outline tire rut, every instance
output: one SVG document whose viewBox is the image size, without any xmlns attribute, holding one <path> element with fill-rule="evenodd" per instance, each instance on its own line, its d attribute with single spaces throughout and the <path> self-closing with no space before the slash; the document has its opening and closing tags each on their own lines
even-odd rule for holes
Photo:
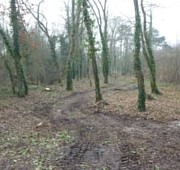
<svg viewBox="0 0 180 170">
<path fill-rule="evenodd" d="M 62 125 L 63 120 L 65 120 L 65 124 L 69 125 L 72 127 L 67 126 L 67 127 L 75 130 L 77 138 L 73 144 L 69 148 L 68 152 L 66 152 L 64 157 L 59 163 L 58 167 L 68 170 L 81 170 L 83 169 L 92 170 L 104 167 L 108 169 L 115 170 L 141 170 L 154 168 L 156 166 L 155 162 L 148 162 L 151 158 L 151 153 L 155 153 L 159 142 L 164 139 L 162 146 L 166 146 L 166 142 L 170 139 L 167 137 L 172 136 L 170 133 L 173 128 L 177 131 L 178 125 L 173 126 L 171 130 L 168 130 L 171 126 L 167 126 L 162 123 L 150 120 L 145 119 L 140 117 L 130 117 L 126 114 L 120 115 L 104 112 L 96 112 L 94 108 L 89 108 L 87 105 L 89 101 L 89 95 L 91 91 L 86 92 L 81 94 L 77 93 L 73 94 L 68 101 L 67 105 L 60 106 L 62 111 L 58 119 L 61 120 L 59 124 Z M 144 140 L 149 150 L 147 152 L 150 154 L 144 158 L 140 154 L 140 146 L 133 142 L 139 140 Z M 83 113 L 83 118 L 75 116 L 79 112 Z M 110 142 L 110 144 L 102 145 L 104 141 Z M 57 118 L 54 119 L 57 121 L 56 125 L 58 126 Z M 164 132 L 168 132 L 168 135 L 164 134 Z"/>
</svg>

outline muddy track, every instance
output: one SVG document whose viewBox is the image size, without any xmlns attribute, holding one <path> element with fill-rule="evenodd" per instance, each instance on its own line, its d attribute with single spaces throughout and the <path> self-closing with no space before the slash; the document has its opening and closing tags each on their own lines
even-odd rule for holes
<svg viewBox="0 0 180 170">
<path fill-rule="evenodd" d="M 55 116 L 52 120 L 52 123 L 57 126 L 64 126 L 75 131 L 76 137 L 74 143 L 70 146 L 63 159 L 59 162 L 58 167 L 62 169 L 73 170 L 79 170 L 86 169 L 93 170 L 97 169 L 122 170 L 146 170 L 156 169 L 159 167 L 164 167 L 161 169 L 170 169 L 175 162 L 176 166 L 180 168 L 180 164 L 176 163 L 180 156 L 180 150 L 176 147 L 180 144 L 174 143 L 180 139 L 179 126 L 170 126 L 174 123 L 169 121 L 169 124 L 165 124 L 158 122 L 137 117 L 130 117 L 126 114 L 122 115 L 112 115 L 114 114 L 99 111 L 97 112 L 91 108 L 86 107 L 91 99 L 89 95 L 92 91 L 85 91 L 87 92 L 77 93 L 68 97 L 68 105 L 59 105 L 60 112 L 55 114 Z M 166 156 L 163 152 L 175 152 L 171 157 Z M 170 162 L 168 166 L 163 160 Z"/>
<path fill-rule="evenodd" d="M 114 114 L 111 112 L 105 111 L 106 103 L 100 103 L 100 107 L 94 103 L 94 90 L 90 90 L 75 92 L 69 95 L 61 97 L 57 96 L 51 101 L 48 100 L 37 102 L 33 105 L 33 108 L 30 114 L 41 122 L 44 120 L 48 121 L 52 126 L 53 133 L 59 132 L 63 130 L 69 131 L 73 133 L 74 137 L 73 141 L 69 144 L 61 147 L 54 159 L 52 163 L 56 170 L 116 170 L 155 170 L 159 168 L 163 170 L 167 170 L 171 169 L 176 170 L 180 170 L 180 144 L 178 143 L 180 138 L 180 125 L 179 121 L 169 122 L 164 123 L 146 119 L 145 117 L 129 116 L 126 113 L 122 114 Z M 110 91 L 114 92 L 118 91 L 137 90 L 134 86 L 116 88 L 115 86 L 110 86 L 102 89 L 102 93 L 105 94 Z M 63 157 L 59 158 L 61 152 L 63 153 Z"/>
</svg>

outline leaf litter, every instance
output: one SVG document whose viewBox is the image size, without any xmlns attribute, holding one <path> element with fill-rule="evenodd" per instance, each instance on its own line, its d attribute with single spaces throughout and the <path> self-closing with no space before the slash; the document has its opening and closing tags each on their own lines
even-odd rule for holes
<svg viewBox="0 0 180 170">
<path fill-rule="evenodd" d="M 176 170 L 180 170 L 180 132 L 180 92 L 177 86 L 171 86 L 160 84 L 160 88 L 163 95 L 157 96 L 153 96 L 156 100 L 147 100 L 147 112 L 139 112 L 136 110 L 137 90 L 134 78 L 122 78 L 112 84 L 102 85 L 103 101 L 95 103 L 95 94 L 92 86 L 89 86 L 89 81 L 75 82 L 75 88 L 73 92 L 66 92 L 63 87 L 54 86 L 46 87 L 53 90 L 45 91 L 41 88 L 30 91 L 30 95 L 25 98 L 12 97 L 1 99 L 0 116 L 0 169 L 4 169 L 8 170 L 13 169 L 28 169 L 81 170 L 85 169 L 94 170 L 119 170 L 123 169 L 134 170 L 147 170 L 158 169 L 167 170 L 171 169 Z M 146 91 L 150 91 L 148 87 Z"/>
</svg>

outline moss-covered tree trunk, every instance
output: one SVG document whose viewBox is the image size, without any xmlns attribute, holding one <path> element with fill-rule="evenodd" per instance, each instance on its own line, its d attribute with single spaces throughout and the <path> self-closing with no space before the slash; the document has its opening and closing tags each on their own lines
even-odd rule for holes
<svg viewBox="0 0 180 170">
<path fill-rule="evenodd" d="M 159 90 L 158 89 L 156 82 L 156 69 L 154 57 L 153 53 L 151 39 L 153 37 L 148 36 L 147 25 L 146 27 L 147 23 L 146 18 L 146 14 L 143 3 L 143 0 L 141 0 L 141 8 L 144 20 L 143 22 L 142 37 L 143 53 L 145 58 L 150 71 L 150 78 L 151 92 L 157 94 L 161 94 Z M 150 28 L 150 31 L 152 31 L 152 28 Z M 152 19 L 151 17 L 151 21 L 152 23 Z M 151 34 L 152 33 L 148 34 L 151 35 Z M 150 24 L 152 24 L 151 22 Z"/>
<path fill-rule="evenodd" d="M 69 60 L 67 65 L 67 69 L 66 82 L 67 80 L 66 85 L 66 90 L 69 91 L 73 90 L 73 83 L 72 80 L 73 82 L 72 78 L 73 74 L 72 76 L 72 71 L 71 67 L 72 69 L 71 63 Z"/>
<path fill-rule="evenodd" d="M 144 78 L 143 74 L 141 70 L 140 52 L 141 44 L 140 42 L 141 38 L 141 23 L 139 11 L 138 2 L 137 0 L 134 0 L 135 18 L 135 26 L 134 41 L 135 45 L 134 56 L 134 68 L 137 80 L 138 88 L 138 110 L 141 111 L 145 111 L 146 109 L 145 103 L 146 97 L 144 83 Z"/>
<path fill-rule="evenodd" d="M 27 93 L 28 95 L 28 88 L 25 77 L 21 61 L 20 49 L 19 34 L 19 27 L 18 16 L 18 12 L 16 6 L 16 0 L 12 0 L 10 1 L 11 17 L 10 15 L 11 21 L 13 32 L 13 56 L 16 70 L 17 78 L 17 88 L 18 92 L 17 92 L 19 97 L 24 97 Z"/>
<path fill-rule="evenodd" d="M 83 13 L 85 26 L 87 31 L 89 46 L 89 54 L 92 61 L 93 72 L 95 85 L 96 102 L 102 100 L 102 96 L 100 90 L 100 86 L 98 72 L 96 58 L 96 57 L 95 40 L 93 36 L 92 27 L 92 20 L 90 18 L 89 13 L 87 9 L 88 5 L 87 7 L 87 0 L 83 0 L 82 4 L 83 6 Z"/>
<path fill-rule="evenodd" d="M 109 59 L 108 61 L 109 54 L 109 50 L 107 42 L 107 38 L 105 37 L 101 37 L 102 45 L 102 49 L 103 47 L 102 52 L 102 62 L 103 72 L 104 82 L 106 85 L 109 81 L 108 82 L 109 68 Z M 104 36 L 106 36 L 105 34 Z"/>
<path fill-rule="evenodd" d="M 16 85 L 15 80 L 12 69 L 11 68 L 9 65 L 8 61 L 5 57 L 4 55 L 4 60 L 5 66 L 8 72 L 10 77 L 12 90 L 13 94 L 16 94 Z"/>
<path fill-rule="evenodd" d="M 3 54 L 4 62 L 5 66 L 9 74 L 11 82 L 12 90 L 13 94 L 16 94 L 16 88 L 15 77 L 11 68 L 8 61 L 4 55 Z M 2 37 L 2 38 L 7 50 L 12 58 L 13 54 L 13 53 L 11 45 L 9 41 L 9 39 L 7 35 L 4 31 L 2 27 L 1 26 L 0 24 L 0 34 Z"/>
<path fill-rule="evenodd" d="M 92 4 L 90 3 L 92 10 L 93 10 L 98 24 L 101 41 L 102 47 L 102 71 L 104 79 L 104 83 L 106 84 L 110 81 L 108 81 L 109 71 L 109 50 L 107 36 L 108 35 L 107 26 L 108 19 L 107 12 L 107 0 L 104 1 L 104 4 L 102 4 L 100 0 L 97 1 L 93 0 L 95 7 L 96 5 L 97 13 Z M 102 10 L 102 14 L 101 16 L 101 12 Z"/>
<path fill-rule="evenodd" d="M 82 8 L 81 4 L 81 0 L 77 0 L 76 4 L 76 8 L 75 15 L 76 16 L 75 21 L 75 33 L 76 31 L 75 38 L 76 46 L 75 51 L 75 55 L 76 71 L 76 79 L 79 80 L 83 77 L 81 77 L 82 75 L 82 54 L 83 42 L 82 44 L 83 40 L 82 37 L 83 27 L 83 23 L 81 21 Z"/>
<path fill-rule="evenodd" d="M 73 70 L 72 66 L 71 61 L 69 58 L 67 62 L 66 78 L 66 90 L 68 91 L 72 91 L 73 89 Z"/>
<path fill-rule="evenodd" d="M 104 82 L 105 84 L 109 83 L 108 79 L 109 73 L 109 54 L 108 39 L 107 37 L 108 33 L 107 29 L 108 23 L 107 24 L 108 20 L 107 12 L 106 10 L 107 0 L 105 0 L 104 7 L 105 8 L 102 8 L 103 13 L 104 25 L 103 37 L 101 36 L 102 45 L 103 51 L 102 49 L 103 59 L 103 68 Z"/>
<path fill-rule="evenodd" d="M 67 69 L 66 85 L 66 90 L 70 91 L 73 90 L 73 75 L 72 71 L 74 71 L 72 67 L 74 61 L 75 53 L 75 44 L 76 46 L 75 38 L 76 34 L 75 30 L 76 32 L 75 25 L 75 0 L 72 0 L 72 13 L 71 15 L 72 19 L 71 23 L 72 24 L 68 23 L 70 26 L 68 27 L 70 27 L 68 31 L 70 33 L 69 37 L 70 35 L 70 49 L 68 58 Z M 69 21 L 70 23 L 70 20 Z"/>
</svg>

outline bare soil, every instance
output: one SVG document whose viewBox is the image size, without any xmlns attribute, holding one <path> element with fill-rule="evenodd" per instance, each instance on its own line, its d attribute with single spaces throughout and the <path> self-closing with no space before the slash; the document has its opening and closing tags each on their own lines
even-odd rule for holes
<svg viewBox="0 0 180 170">
<path fill-rule="evenodd" d="M 104 100 L 95 104 L 95 100 L 94 88 L 89 85 L 88 81 L 75 82 L 75 87 L 73 92 L 65 92 L 64 87 L 54 86 L 50 86 L 50 91 L 46 91 L 44 86 L 37 89 L 31 90 L 29 95 L 25 98 L 9 97 L 5 97 L 0 100 L 0 170 L 85 170 L 172 170 L 180 170 L 180 89 L 176 86 L 164 84 L 159 85 L 161 92 L 164 94 L 160 96 L 153 96 L 155 100 L 147 100 L 147 112 L 139 112 L 136 110 L 137 90 L 136 84 L 134 79 L 121 78 L 118 82 L 113 82 L 113 84 L 103 85 L 101 89 Z"/>
</svg>

